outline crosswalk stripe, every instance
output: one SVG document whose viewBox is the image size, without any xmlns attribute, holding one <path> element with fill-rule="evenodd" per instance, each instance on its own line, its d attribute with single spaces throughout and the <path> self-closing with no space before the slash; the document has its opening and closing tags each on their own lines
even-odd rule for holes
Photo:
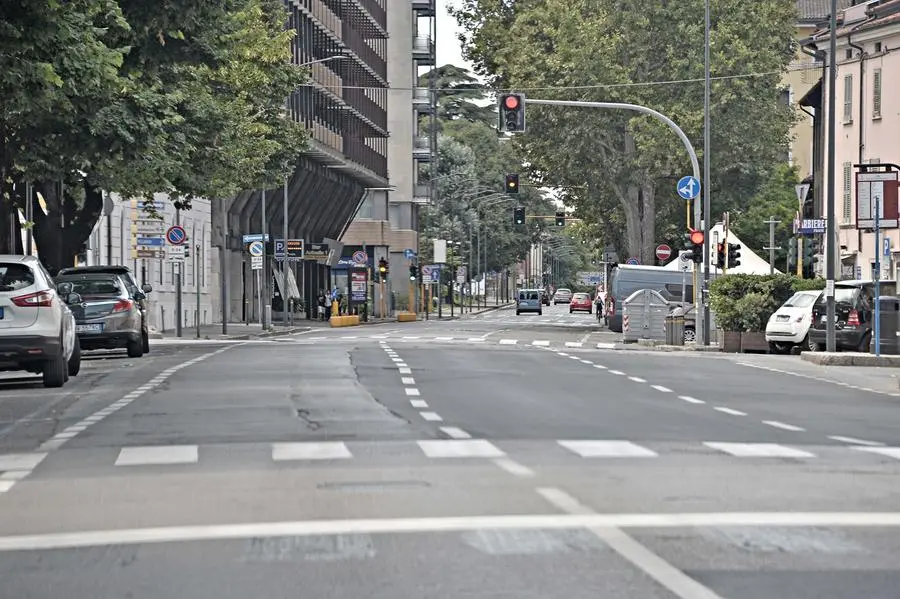
<svg viewBox="0 0 900 599">
<path fill-rule="evenodd" d="M 574 348 L 579 348 L 583 346 L 583 343 L 579 342 L 565 342 L 565 347 Z"/>
<path fill-rule="evenodd" d="M 516 345 L 518 341 L 517 339 L 501 339 L 499 342 L 500 345 Z"/>
<path fill-rule="evenodd" d="M 532 343 L 533 346 L 549 346 L 550 342 L 546 340 L 534 340 Z"/>
<path fill-rule="evenodd" d="M 900 460 L 900 447 L 852 447 L 853 450 L 881 455 L 899 460 Z"/>
<path fill-rule="evenodd" d="M 474 457 L 493 458 L 504 457 L 506 454 L 488 441 L 484 440 L 429 440 L 416 442 L 428 458 L 469 458 Z"/>
<path fill-rule="evenodd" d="M 36 467 L 47 455 L 47 453 L 20 453 L 18 454 L 12 454 L 0 455 L 0 471 L 5 471 L 30 470 Z"/>
<path fill-rule="evenodd" d="M 582 440 L 580 441 L 558 441 L 557 443 L 563 447 L 585 458 L 600 457 L 658 457 L 657 453 L 639 445 L 626 441 L 596 440 Z"/>
<path fill-rule="evenodd" d="M 353 457 L 351 453 L 344 442 L 296 442 L 292 443 L 272 443 L 271 456 L 274 461 L 291 461 L 337 459 L 344 459 Z"/>
<path fill-rule="evenodd" d="M 724 452 L 737 457 L 777 457 L 800 458 L 809 458 L 816 456 L 811 453 L 782 445 L 766 443 L 735 443 L 713 442 L 704 442 L 705 446 Z"/>
<path fill-rule="evenodd" d="M 126 447 L 121 449 L 115 462 L 115 466 L 156 465 L 163 465 L 195 463 L 199 460 L 198 445 L 169 445 L 167 446 L 146 446 Z"/>
</svg>

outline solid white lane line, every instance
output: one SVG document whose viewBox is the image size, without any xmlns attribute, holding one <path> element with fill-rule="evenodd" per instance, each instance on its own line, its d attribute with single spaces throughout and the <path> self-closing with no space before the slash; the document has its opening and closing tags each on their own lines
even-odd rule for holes
<svg viewBox="0 0 900 599">
<path fill-rule="evenodd" d="M 610 526 L 589 526 L 590 531 L 622 557 L 652 578 L 680 599 L 723 599 L 718 594 L 678 569 L 622 531 L 620 527 Z M 562 490 L 554 488 L 540 488 L 536 491 L 546 500 L 559 509 L 573 516 L 588 517 L 596 513 Z"/>
<path fill-rule="evenodd" d="M 407 396 L 419 396 L 420 394 L 419 390 L 416 388 L 405 388 L 405 392 Z"/>
<path fill-rule="evenodd" d="M 415 408 L 428 408 L 428 403 L 424 400 L 420 400 L 412 399 L 414 400 L 410 400 L 410 405 Z"/>
<path fill-rule="evenodd" d="M 639 377 L 629 376 L 628 379 L 634 382 L 641 383 L 645 383 L 648 382 L 644 379 Z"/>
<path fill-rule="evenodd" d="M 519 477 L 534 477 L 535 473 L 533 470 L 515 461 L 508 458 L 498 458 L 494 460 L 494 464 L 509 473 Z"/>
<path fill-rule="evenodd" d="M 445 434 L 452 439 L 470 439 L 471 435 L 463 430 L 457 427 L 440 427 L 440 430 Z"/>
<path fill-rule="evenodd" d="M 427 421 L 431 421 L 435 422 L 443 420 L 441 416 L 434 412 L 430 411 L 423 411 L 419 413 L 423 419 Z"/>
<path fill-rule="evenodd" d="M 597 527 L 632 528 L 639 529 L 731 526 L 748 527 L 900 527 L 900 512 L 753 512 L 734 513 L 597 514 L 575 515 L 563 514 L 361 519 L 291 521 L 239 524 L 192 525 L 149 528 L 85 531 L 0 537 L 0 551 L 26 551 L 204 541 L 366 534 L 457 532 L 488 530 L 567 530 Z"/>
<path fill-rule="evenodd" d="M 670 393 L 673 391 L 672 390 L 664 386 L 658 385 L 651 385 L 651 388 L 663 393 Z"/>
<path fill-rule="evenodd" d="M 549 346 L 550 341 L 544 340 L 535 340 L 531 342 L 533 346 Z"/>
<path fill-rule="evenodd" d="M 803 428 L 798 426 L 783 423 L 778 421 L 761 421 L 765 424 L 777 428 L 789 431 L 797 432 L 801 432 L 807 430 Z"/>
<path fill-rule="evenodd" d="M 814 454 L 782 445 L 765 443 L 733 443 L 711 442 L 703 442 L 704 445 L 713 449 L 738 457 L 775 457 L 798 458 L 811 458 L 816 456 Z"/>
<path fill-rule="evenodd" d="M 846 443 L 862 445 L 869 446 L 884 446 L 885 444 L 880 442 L 870 441 L 856 438 L 852 437 L 840 436 L 836 435 L 834 436 L 830 436 L 827 438 L 837 441 Z"/>
<path fill-rule="evenodd" d="M 500 345 L 516 345 L 518 341 L 517 339 L 500 339 L 499 342 Z"/>
<path fill-rule="evenodd" d="M 720 412 L 736 416 L 745 416 L 748 415 L 744 412 L 725 407 L 714 407 L 714 409 Z"/>
<path fill-rule="evenodd" d="M 471 439 L 469 440 L 434 440 L 418 441 L 417 443 L 426 456 L 430 458 L 495 458 L 506 457 L 505 453 L 488 441 L 481 439 Z"/>
<path fill-rule="evenodd" d="M 609 370 L 609 373 L 615 375 L 624 376 L 625 374 L 624 372 L 617 370 Z"/>
<path fill-rule="evenodd" d="M 291 461 L 310 460 L 343 459 L 351 458 L 352 455 L 344 442 L 294 442 L 292 443 L 273 443 L 271 447 L 271 457 L 273 461 Z"/>
<path fill-rule="evenodd" d="M 689 403 L 696 404 L 703 404 L 707 403 L 705 401 L 688 396 L 680 395 L 682 396 L 678 396 L 678 398 Z"/>
<path fill-rule="evenodd" d="M 171 445 L 169 446 L 158 446 L 126 447 L 121 449 L 115 462 L 115 466 L 156 465 L 161 465 L 195 463 L 198 461 L 198 445 Z"/>
</svg>

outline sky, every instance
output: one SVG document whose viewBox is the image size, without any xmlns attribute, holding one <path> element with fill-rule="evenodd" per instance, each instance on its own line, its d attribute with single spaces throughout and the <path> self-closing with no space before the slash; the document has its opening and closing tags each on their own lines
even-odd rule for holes
<svg viewBox="0 0 900 599">
<path fill-rule="evenodd" d="M 437 0 L 437 24 L 436 54 L 437 66 L 452 64 L 466 68 L 472 71 L 473 68 L 471 64 L 463 60 L 461 48 L 456 35 L 461 31 L 455 19 L 448 14 L 448 5 L 456 5 L 452 0 Z"/>
</svg>

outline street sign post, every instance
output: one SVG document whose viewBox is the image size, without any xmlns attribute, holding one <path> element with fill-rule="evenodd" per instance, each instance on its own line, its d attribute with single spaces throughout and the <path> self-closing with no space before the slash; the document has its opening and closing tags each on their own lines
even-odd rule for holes
<svg viewBox="0 0 900 599">
<path fill-rule="evenodd" d="M 172 225 L 166 232 L 165 236 L 168 243 L 175 246 L 178 246 L 186 242 L 187 236 L 185 229 L 179 225 Z"/>
<path fill-rule="evenodd" d="M 676 191 L 681 198 L 685 200 L 693 200 L 700 194 L 701 188 L 700 180 L 693 176 L 684 176 L 676 183 Z"/>
<path fill-rule="evenodd" d="M 656 249 L 656 257 L 661 261 L 665 261 L 672 255 L 672 251 L 671 247 L 666 244 L 659 244 Z"/>
</svg>

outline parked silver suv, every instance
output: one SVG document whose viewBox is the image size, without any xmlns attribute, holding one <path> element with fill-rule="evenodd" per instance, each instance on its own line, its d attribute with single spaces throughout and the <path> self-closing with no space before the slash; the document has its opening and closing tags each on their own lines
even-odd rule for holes
<svg viewBox="0 0 900 599">
<path fill-rule="evenodd" d="M 77 375 L 80 369 L 81 354 L 75 333 L 75 323 L 73 315 L 65 302 L 80 301 L 80 297 L 64 288 L 58 293 L 52 278 L 34 256 L 0 255 L 0 371 L 23 370 L 42 375 L 44 387 L 61 387 L 70 376 Z"/>
</svg>

